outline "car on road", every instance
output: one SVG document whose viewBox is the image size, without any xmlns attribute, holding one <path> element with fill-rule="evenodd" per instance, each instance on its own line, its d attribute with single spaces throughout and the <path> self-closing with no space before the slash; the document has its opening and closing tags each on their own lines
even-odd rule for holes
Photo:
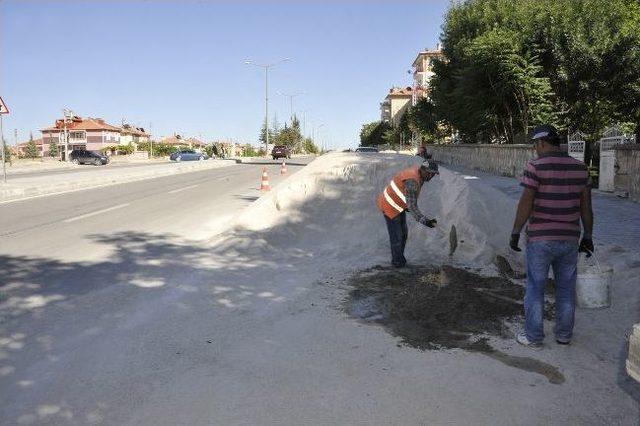
<svg viewBox="0 0 640 426">
<path fill-rule="evenodd" d="M 379 151 L 377 147 L 368 147 L 360 146 L 356 148 L 355 152 L 370 153 L 378 153 Z"/>
<path fill-rule="evenodd" d="M 281 158 L 285 158 L 290 159 L 291 157 L 290 149 L 283 145 L 276 145 L 272 150 L 271 157 L 272 155 L 273 160 L 275 160 Z"/>
<path fill-rule="evenodd" d="M 70 161 L 75 164 L 83 164 L 102 165 L 106 165 L 109 161 L 109 157 L 102 153 L 96 151 L 86 150 L 73 150 L 69 155 Z"/>
<path fill-rule="evenodd" d="M 178 162 L 183 161 L 200 161 L 205 160 L 209 157 L 204 153 L 199 153 L 193 150 L 182 150 L 172 153 L 170 156 L 170 160 Z"/>
</svg>

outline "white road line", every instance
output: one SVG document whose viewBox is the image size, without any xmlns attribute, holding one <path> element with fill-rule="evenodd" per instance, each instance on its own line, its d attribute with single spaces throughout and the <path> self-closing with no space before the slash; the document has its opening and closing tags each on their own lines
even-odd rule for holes
<svg viewBox="0 0 640 426">
<path fill-rule="evenodd" d="M 104 209 L 96 211 L 64 220 L 63 222 L 68 223 L 72 222 L 97 215 L 126 207 L 130 205 L 130 203 L 126 203 L 114 206 Z"/>
<path fill-rule="evenodd" d="M 196 185 L 192 185 L 185 187 L 169 191 L 167 192 L 170 194 L 177 193 L 186 190 L 194 188 L 199 186 L 199 184 L 194 184 Z"/>
</svg>

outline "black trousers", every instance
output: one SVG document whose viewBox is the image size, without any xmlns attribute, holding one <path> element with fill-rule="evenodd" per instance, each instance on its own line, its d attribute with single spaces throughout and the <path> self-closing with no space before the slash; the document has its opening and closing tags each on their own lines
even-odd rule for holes
<svg viewBox="0 0 640 426">
<path fill-rule="evenodd" d="M 393 219 L 389 219 L 385 214 L 385 219 L 389 235 L 393 267 L 401 267 L 405 266 L 406 262 L 404 255 L 404 251 L 408 235 L 408 229 L 406 221 L 406 213 L 404 211 Z"/>
</svg>

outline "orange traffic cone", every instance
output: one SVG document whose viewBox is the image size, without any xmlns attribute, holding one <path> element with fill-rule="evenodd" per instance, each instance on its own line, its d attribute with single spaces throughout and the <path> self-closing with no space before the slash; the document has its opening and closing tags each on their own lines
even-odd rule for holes
<svg viewBox="0 0 640 426">
<path fill-rule="evenodd" d="M 263 169 L 261 184 L 260 190 L 267 191 L 269 191 L 271 189 L 270 187 L 268 175 L 266 166 Z"/>
<path fill-rule="evenodd" d="M 285 161 L 283 160 L 281 167 L 280 174 L 283 175 L 287 174 L 287 169 Z"/>
</svg>

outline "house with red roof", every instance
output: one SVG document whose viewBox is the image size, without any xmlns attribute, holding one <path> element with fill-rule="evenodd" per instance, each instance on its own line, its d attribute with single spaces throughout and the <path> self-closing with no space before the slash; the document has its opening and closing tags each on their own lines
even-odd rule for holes
<svg viewBox="0 0 640 426">
<path fill-rule="evenodd" d="M 106 147 L 120 144 L 120 136 L 122 132 L 122 128 L 106 123 L 102 118 L 95 118 L 74 116 L 66 121 L 66 129 L 68 133 L 69 152 L 74 149 L 100 150 Z M 52 127 L 46 128 L 41 130 L 44 145 L 48 147 L 52 143 L 58 143 L 59 152 L 64 152 L 65 146 L 65 119 L 58 119 Z"/>
</svg>

